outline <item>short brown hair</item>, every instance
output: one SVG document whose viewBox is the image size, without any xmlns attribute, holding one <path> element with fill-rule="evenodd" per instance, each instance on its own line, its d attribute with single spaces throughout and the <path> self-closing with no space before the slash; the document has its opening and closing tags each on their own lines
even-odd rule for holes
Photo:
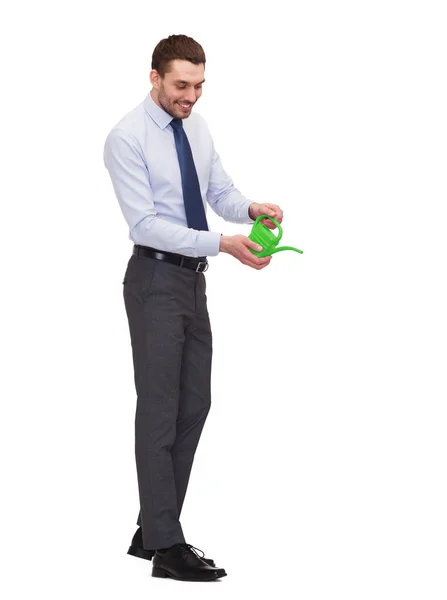
<svg viewBox="0 0 447 600">
<path fill-rule="evenodd" d="M 158 43 L 153 52 L 151 68 L 156 70 L 162 78 L 170 71 L 170 61 L 177 59 L 189 61 L 196 65 L 203 63 L 205 66 L 206 60 L 205 53 L 201 45 L 192 38 L 185 35 L 171 35 L 167 38 L 163 39 Z"/>
</svg>

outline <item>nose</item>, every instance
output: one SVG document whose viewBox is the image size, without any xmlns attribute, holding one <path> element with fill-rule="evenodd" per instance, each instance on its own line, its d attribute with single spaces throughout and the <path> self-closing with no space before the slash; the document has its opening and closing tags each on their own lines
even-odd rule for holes
<svg viewBox="0 0 447 600">
<path fill-rule="evenodd" d="M 188 102 L 193 103 L 196 101 L 196 94 L 194 90 L 190 90 L 186 95 L 184 99 Z"/>
</svg>

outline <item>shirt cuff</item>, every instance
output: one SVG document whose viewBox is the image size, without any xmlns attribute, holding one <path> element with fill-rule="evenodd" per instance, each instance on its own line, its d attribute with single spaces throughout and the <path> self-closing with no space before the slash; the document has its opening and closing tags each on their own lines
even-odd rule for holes
<svg viewBox="0 0 447 600">
<path fill-rule="evenodd" d="M 220 249 L 220 243 L 221 233 L 212 232 L 208 231 L 200 231 L 197 238 L 197 250 L 198 256 L 218 256 Z"/>
<path fill-rule="evenodd" d="M 246 224 L 252 224 L 256 221 L 250 217 L 249 214 L 249 208 L 252 203 L 251 201 L 249 202 L 248 202 L 244 208 L 245 214 L 246 214 L 246 218 L 244 222 Z"/>
</svg>

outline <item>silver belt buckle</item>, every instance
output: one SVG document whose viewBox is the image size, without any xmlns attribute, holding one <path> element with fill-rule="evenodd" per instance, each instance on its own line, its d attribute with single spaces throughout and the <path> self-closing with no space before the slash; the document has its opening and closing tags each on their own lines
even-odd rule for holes
<svg viewBox="0 0 447 600">
<path fill-rule="evenodd" d="M 196 268 L 196 272 L 204 272 L 208 269 L 209 263 L 206 261 L 199 261 L 199 262 Z M 204 267 L 203 271 L 199 271 L 200 267 L 203 263 L 205 265 L 205 269 Z"/>
</svg>

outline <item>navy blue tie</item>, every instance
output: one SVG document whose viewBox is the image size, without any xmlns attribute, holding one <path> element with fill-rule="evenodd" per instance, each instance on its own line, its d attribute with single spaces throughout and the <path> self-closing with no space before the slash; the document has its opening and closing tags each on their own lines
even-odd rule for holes
<svg viewBox="0 0 447 600">
<path fill-rule="evenodd" d="M 208 227 L 197 174 L 190 145 L 183 127 L 182 119 L 174 118 L 170 123 L 173 129 L 175 142 L 177 151 L 181 174 L 184 203 L 188 227 L 198 230 L 204 230 L 208 231 Z"/>
</svg>

